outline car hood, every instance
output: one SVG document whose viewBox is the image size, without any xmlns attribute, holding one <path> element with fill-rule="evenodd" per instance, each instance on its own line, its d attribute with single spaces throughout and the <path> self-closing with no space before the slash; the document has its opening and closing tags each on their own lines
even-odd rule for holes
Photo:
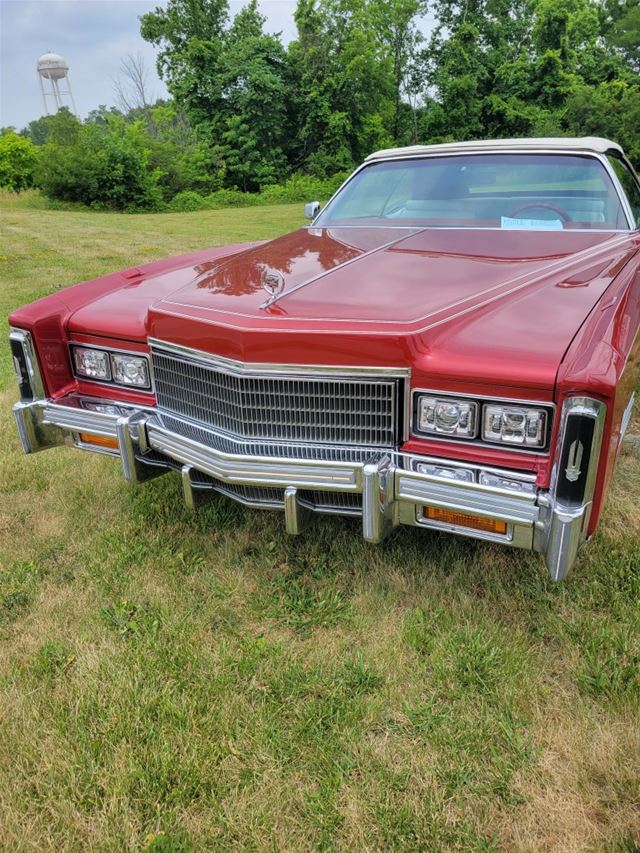
<svg viewBox="0 0 640 853">
<path fill-rule="evenodd" d="M 568 345 L 612 279 L 636 249 L 632 234 L 594 231 L 519 231 L 455 228 L 306 228 L 221 259 L 205 260 L 169 274 L 159 282 L 141 281 L 141 285 L 157 296 L 139 318 L 142 334 L 248 361 L 402 365 L 420 363 L 422 370 L 468 379 L 481 372 L 487 381 L 550 386 Z M 268 278 L 283 289 L 277 301 L 269 306 Z M 88 317 L 74 316 L 73 327 L 88 329 Z M 92 325 L 100 322 L 94 303 Z"/>
<path fill-rule="evenodd" d="M 271 318 L 315 324 L 389 325 L 399 327 L 425 328 L 471 308 L 478 308 L 497 300 L 503 305 L 538 285 L 564 283 L 572 268 L 583 260 L 590 265 L 595 246 L 620 243 L 620 237 L 602 232 L 537 232 L 448 229 L 412 230 L 340 228 L 332 229 L 303 229 L 220 262 L 204 263 L 197 267 L 192 281 L 163 299 L 163 305 L 213 316 L 222 313 L 242 324 L 247 320 Z M 264 306 L 270 295 L 263 286 L 269 274 L 281 282 L 283 290 L 275 304 Z M 594 295 L 593 279 L 602 271 L 602 264 L 597 271 L 589 269 L 589 303 Z M 554 293 L 544 292 L 544 301 L 549 308 Z"/>
</svg>

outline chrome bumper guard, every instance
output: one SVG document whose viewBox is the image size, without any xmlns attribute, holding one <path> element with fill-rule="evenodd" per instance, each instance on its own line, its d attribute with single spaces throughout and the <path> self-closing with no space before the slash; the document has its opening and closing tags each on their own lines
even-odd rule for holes
<svg viewBox="0 0 640 853">
<path fill-rule="evenodd" d="M 398 453 L 376 452 L 368 462 L 303 460 L 226 453 L 166 429 L 155 409 L 142 409 L 118 403 L 72 395 L 57 401 L 43 399 L 15 404 L 14 413 L 22 445 L 26 454 L 65 444 L 120 456 L 125 478 L 132 483 L 142 482 L 174 468 L 181 470 L 185 500 L 190 509 L 196 506 L 196 492 L 203 486 L 192 477 L 197 471 L 226 486 L 255 486 L 281 489 L 287 533 L 299 534 L 310 510 L 299 498 L 300 490 L 361 494 L 363 539 L 376 543 L 382 541 L 393 528 L 401 524 L 442 530 L 543 553 L 551 575 L 556 581 L 564 577 L 575 560 L 578 546 L 584 538 L 590 506 L 568 508 L 555 505 L 552 493 L 534 489 L 535 477 L 514 471 L 492 471 L 513 481 L 514 488 L 499 488 L 417 470 L 417 464 L 431 463 L 434 468 L 445 466 L 450 472 L 488 469 L 452 461 Z M 425 506 L 506 523 L 506 534 L 487 532 L 425 518 Z M 81 433 L 117 439 L 118 449 L 102 449 L 83 443 Z"/>
</svg>

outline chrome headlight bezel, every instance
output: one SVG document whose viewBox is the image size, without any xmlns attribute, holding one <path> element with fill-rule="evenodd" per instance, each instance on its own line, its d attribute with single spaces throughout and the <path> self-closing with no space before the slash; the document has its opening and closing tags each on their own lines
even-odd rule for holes
<svg viewBox="0 0 640 853">
<path fill-rule="evenodd" d="M 537 400 L 509 399 L 479 395 L 467 395 L 454 392 L 440 392 L 429 389 L 412 389 L 412 414 L 411 433 L 415 438 L 452 441 L 468 445 L 522 452 L 543 454 L 549 451 L 556 407 L 554 403 Z M 419 419 L 421 404 L 421 399 L 429 398 L 456 403 L 464 403 L 476 407 L 476 428 L 473 435 L 463 436 L 423 430 Z M 521 411 L 527 413 L 540 412 L 543 417 L 543 425 L 540 432 L 542 441 L 540 445 L 505 441 L 496 437 L 487 437 L 485 427 L 487 410 L 496 407 Z"/>
<path fill-rule="evenodd" d="M 118 348 L 109 348 L 78 342 L 71 342 L 69 346 L 70 360 L 73 374 L 75 378 L 98 384 L 121 388 L 144 393 L 153 392 L 153 377 L 150 357 L 147 353 L 136 351 L 131 351 Z M 105 355 L 108 363 L 108 378 L 98 378 L 85 375 L 78 370 L 75 353 L 76 349 L 94 350 Z M 144 368 L 145 384 L 134 384 L 130 382 L 121 381 L 116 378 L 116 365 L 118 357 L 131 358 L 144 362 Z"/>
</svg>

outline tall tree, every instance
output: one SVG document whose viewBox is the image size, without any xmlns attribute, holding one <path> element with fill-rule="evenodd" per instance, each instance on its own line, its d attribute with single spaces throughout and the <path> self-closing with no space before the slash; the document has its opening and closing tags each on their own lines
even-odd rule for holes
<svg viewBox="0 0 640 853">
<path fill-rule="evenodd" d="M 518 99 L 519 88 L 529 75 L 531 55 L 532 0 L 435 0 L 432 9 L 437 21 L 425 54 L 427 67 L 426 92 L 431 96 L 423 126 L 424 133 L 429 137 L 441 139 L 484 137 L 488 132 L 498 136 L 522 133 L 530 130 L 531 118 Z"/>
<path fill-rule="evenodd" d="M 218 98 L 214 104 L 214 111 L 208 122 L 213 138 L 221 138 L 220 146 L 227 165 L 228 179 L 244 189 L 255 189 L 275 181 L 282 176 L 287 166 L 283 149 L 288 139 L 288 118 L 287 109 L 288 91 L 285 52 L 279 37 L 264 33 L 265 18 L 258 11 L 257 0 L 253 0 L 236 15 L 230 30 L 225 35 L 219 61 L 214 73 Z"/>
<path fill-rule="evenodd" d="M 420 16 L 425 15 L 427 10 L 427 0 L 373 0 L 368 7 L 375 35 L 391 67 L 391 74 L 393 86 L 393 117 L 391 131 L 394 141 L 401 142 L 408 132 L 413 142 L 417 141 L 415 137 L 415 125 L 413 120 L 408 128 L 403 126 L 403 117 L 408 112 L 405 108 L 410 98 L 416 95 L 416 78 L 420 74 L 419 63 L 420 46 L 424 38 L 418 24 Z"/>
<path fill-rule="evenodd" d="M 287 166 L 282 147 L 288 136 L 286 66 L 284 49 L 279 36 L 264 33 L 264 18 L 258 11 L 257 0 L 253 0 L 237 14 L 230 27 L 227 27 L 227 0 L 168 0 L 166 9 L 160 8 L 141 17 L 141 31 L 144 38 L 160 47 L 158 69 L 180 107 L 186 110 L 194 127 L 213 145 L 225 164 L 228 183 L 250 191 L 272 182 L 282 175 Z"/>
<path fill-rule="evenodd" d="M 205 119 L 209 116 L 212 98 L 217 97 L 219 93 L 212 89 L 211 72 L 217 66 L 223 46 L 224 30 L 228 17 L 228 0 L 167 0 L 166 8 L 160 7 L 141 16 L 141 36 L 159 49 L 157 64 L 158 75 L 167 83 L 168 89 L 182 107 L 186 107 L 195 118 Z"/>
<path fill-rule="evenodd" d="M 623 15 L 612 25 L 610 36 L 610 41 L 620 52 L 630 67 L 635 73 L 640 74 L 640 4 L 627 0 L 627 7 Z"/>
<path fill-rule="evenodd" d="M 128 53 L 121 59 L 120 74 L 113 82 L 114 94 L 117 106 L 124 114 L 134 110 L 139 110 L 149 116 L 151 106 L 155 98 L 150 92 L 148 71 L 144 58 L 141 53 Z"/>
<path fill-rule="evenodd" d="M 425 8 L 425 0 L 299 0 L 295 15 L 299 38 L 289 46 L 289 57 L 295 82 L 294 101 L 298 123 L 296 138 L 296 161 L 321 175 L 349 167 L 375 148 L 414 138 L 413 122 L 407 119 L 410 108 L 406 101 L 409 93 L 415 94 L 415 66 L 421 37 L 417 23 L 419 15 Z"/>
</svg>

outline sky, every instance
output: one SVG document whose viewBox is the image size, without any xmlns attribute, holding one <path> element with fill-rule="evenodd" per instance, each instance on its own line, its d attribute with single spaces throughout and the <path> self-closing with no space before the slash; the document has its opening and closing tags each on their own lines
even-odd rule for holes
<svg viewBox="0 0 640 853">
<path fill-rule="evenodd" d="M 153 96 L 162 97 L 167 91 L 155 72 L 156 50 L 140 37 L 138 17 L 159 5 L 164 5 L 163 0 L 0 0 L 0 127 L 13 126 L 20 129 L 45 113 L 36 70 L 37 59 L 42 54 L 50 51 L 63 55 L 69 66 L 69 77 L 78 113 L 82 117 L 101 104 L 113 105 L 115 101 L 113 80 L 120 75 L 120 64 L 123 57 L 130 53 L 142 55 L 149 73 L 149 88 Z M 269 32 L 282 32 L 284 42 L 288 43 L 296 34 L 293 18 L 296 0 L 260 0 L 259 5 L 267 19 L 265 29 Z M 231 17 L 242 7 L 242 0 L 232 0 L 229 4 Z"/>
</svg>

